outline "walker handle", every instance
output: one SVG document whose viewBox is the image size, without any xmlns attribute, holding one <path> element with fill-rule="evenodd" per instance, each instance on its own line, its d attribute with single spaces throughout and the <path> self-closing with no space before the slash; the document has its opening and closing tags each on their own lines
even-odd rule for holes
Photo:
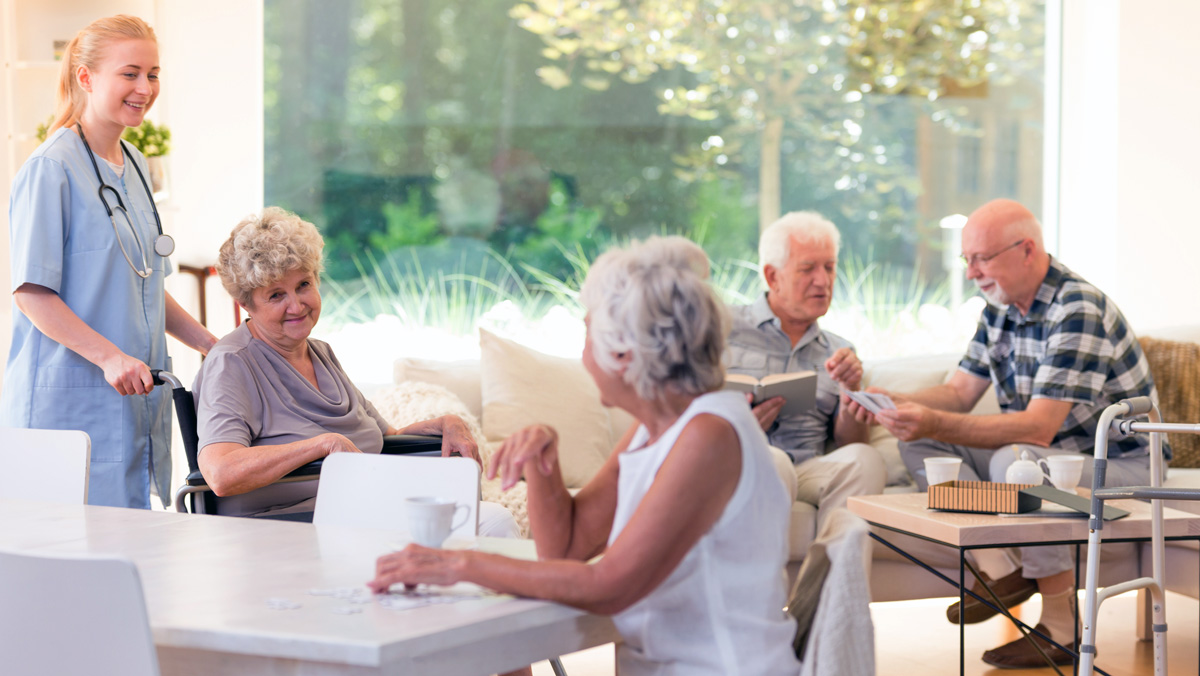
<svg viewBox="0 0 1200 676">
<path fill-rule="evenodd" d="M 1125 404 L 1130 409 L 1126 415 L 1136 416 L 1150 413 L 1153 407 L 1153 403 L 1150 397 L 1146 396 L 1141 396 L 1123 400 L 1121 403 Z"/>
</svg>

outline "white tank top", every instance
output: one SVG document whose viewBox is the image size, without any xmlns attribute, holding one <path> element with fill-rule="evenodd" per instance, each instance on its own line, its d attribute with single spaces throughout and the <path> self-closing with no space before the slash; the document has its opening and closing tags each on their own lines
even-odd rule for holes
<svg viewBox="0 0 1200 676">
<path fill-rule="evenodd" d="M 770 458 L 766 438 L 740 392 L 722 391 L 699 396 L 657 441 L 642 448 L 649 436 L 645 426 L 638 428 L 627 450 L 619 456 L 618 499 L 609 543 L 614 542 L 633 515 L 684 427 L 697 415 L 709 412 L 731 423 L 741 444 L 742 468 L 736 488 L 717 522 L 689 551 L 674 571 L 650 594 L 612 619 L 625 642 L 618 648 L 618 672 L 623 676 L 711 675 L 716 676 L 798 674 L 800 666 L 791 647 L 796 627 L 793 619 L 782 610 L 786 603 L 787 532 L 790 515 L 788 496 Z"/>
<path fill-rule="evenodd" d="M 123 177 L 124 169 L 124 164 L 119 165 L 112 162 L 104 158 L 101 158 L 116 174 L 119 178 Z"/>
</svg>

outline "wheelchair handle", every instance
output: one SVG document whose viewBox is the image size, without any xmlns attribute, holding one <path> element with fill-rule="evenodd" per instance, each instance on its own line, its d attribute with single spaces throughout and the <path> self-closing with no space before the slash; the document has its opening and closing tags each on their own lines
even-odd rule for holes
<svg viewBox="0 0 1200 676">
<path fill-rule="evenodd" d="M 178 389 L 183 388 L 183 384 L 175 375 L 168 371 L 161 369 L 150 369 L 154 385 L 159 386 L 168 384 L 174 389 Z"/>
</svg>

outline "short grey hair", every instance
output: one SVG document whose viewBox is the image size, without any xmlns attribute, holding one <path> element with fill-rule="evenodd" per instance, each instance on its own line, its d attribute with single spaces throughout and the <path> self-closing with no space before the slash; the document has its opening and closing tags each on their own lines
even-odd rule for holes
<svg viewBox="0 0 1200 676">
<path fill-rule="evenodd" d="M 298 216 L 279 207 L 267 207 L 259 214 L 250 214 L 234 227 L 229 238 L 220 248 L 216 267 L 225 290 L 244 306 L 249 306 L 254 291 L 276 282 L 295 269 L 319 275 L 323 269 L 322 253 L 324 242 L 316 227 Z"/>
<path fill-rule="evenodd" d="M 840 249 L 841 240 L 839 231 L 834 224 L 816 212 L 810 211 L 799 211 L 787 213 L 767 227 L 761 234 L 759 242 L 759 258 L 760 270 L 768 264 L 778 269 L 786 264 L 791 253 L 791 245 L 793 241 L 804 244 L 832 243 L 836 254 Z"/>
<path fill-rule="evenodd" d="M 607 251 L 593 262 L 580 294 L 589 316 L 592 353 L 599 367 L 613 374 L 619 369 L 618 353 L 632 353 L 624 379 L 642 399 L 655 400 L 666 390 L 694 396 L 718 389 L 725 382 L 722 356 L 730 322 L 727 310 L 708 283 L 709 261 L 701 247 L 681 237 L 651 237 L 647 241 Z"/>
</svg>

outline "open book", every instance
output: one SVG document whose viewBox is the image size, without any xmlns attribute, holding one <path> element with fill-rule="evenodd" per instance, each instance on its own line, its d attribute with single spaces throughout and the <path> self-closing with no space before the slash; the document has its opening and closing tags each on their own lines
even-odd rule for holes
<svg viewBox="0 0 1200 676">
<path fill-rule="evenodd" d="M 817 374 L 812 371 L 767 375 L 760 380 L 748 375 L 726 374 L 725 389 L 753 393 L 753 406 L 777 396 L 783 397 L 786 401 L 780 413 L 782 417 L 806 412 L 815 406 L 817 382 Z"/>
</svg>

